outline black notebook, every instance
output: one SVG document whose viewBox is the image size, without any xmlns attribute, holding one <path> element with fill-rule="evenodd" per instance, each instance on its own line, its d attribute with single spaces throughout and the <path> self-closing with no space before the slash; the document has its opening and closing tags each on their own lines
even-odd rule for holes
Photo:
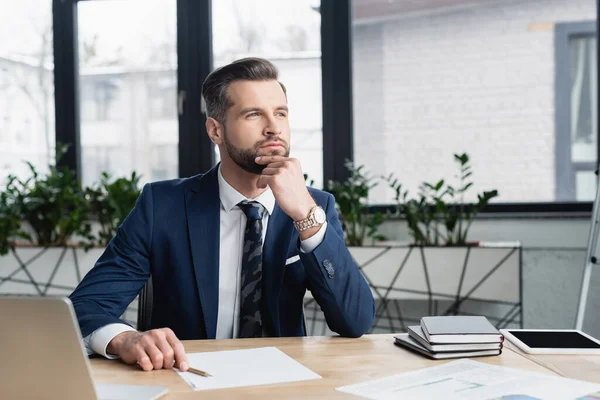
<svg viewBox="0 0 600 400">
<path fill-rule="evenodd" d="M 502 343 L 497 342 L 495 343 L 467 343 L 445 344 L 432 344 L 428 342 L 426 337 L 419 325 L 407 326 L 410 338 L 414 340 L 431 352 L 442 352 L 463 351 L 486 350 L 497 350 L 502 348 Z"/>
<path fill-rule="evenodd" d="M 419 353 L 429 358 L 436 359 L 445 359 L 456 358 L 471 357 L 492 356 L 501 355 L 501 349 L 491 350 L 460 351 L 448 352 L 431 352 L 429 351 L 419 343 L 411 338 L 408 334 L 400 334 L 395 337 L 395 344 Z"/>
<path fill-rule="evenodd" d="M 430 316 L 421 318 L 421 328 L 428 342 L 432 344 L 482 343 L 500 343 L 504 340 L 504 336 L 483 316 Z"/>
</svg>

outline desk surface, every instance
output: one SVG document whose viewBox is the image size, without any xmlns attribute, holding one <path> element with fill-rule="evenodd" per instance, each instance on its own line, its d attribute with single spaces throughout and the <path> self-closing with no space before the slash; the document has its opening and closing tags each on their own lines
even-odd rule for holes
<svg viewBox="0 0 600 400">
<path fill-rule="evenodd" d="M 137 366 L 126 365 L 119 361 L 100 359 L 91 360 L 95 381 L 99 383 L 117 383 L 167 386 L 170 392 L 164 399 L 221 398 L 299 398 L 314 397 L 333 398 L 354 397 L 334 390 L 338 387 L 441 364 L 447 362 L 431 360 L 394 345 L 392 335 L 367 335 L 357 339 L 351 339 L 334 337 L 274 338 L 224 340 L 183 341 L 187 353 L 274 346 L 324 378 L 310 381 L 262 386 L 195 392 L 173 370 L 163 370 L 144 372 Z M 508 343 L 501 356 L 475 358 L 475 360 L 492 364 L 557 375 L 600 383 L 600 356 L 582 356 L 578 355 L 556 356 L 539 356 L 525 355 Z"/>
</svg>

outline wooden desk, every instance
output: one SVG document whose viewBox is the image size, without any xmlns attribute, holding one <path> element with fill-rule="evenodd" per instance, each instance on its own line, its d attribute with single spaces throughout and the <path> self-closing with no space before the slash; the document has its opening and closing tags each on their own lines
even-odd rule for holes
<svg viewBox="0 0 600 400">
<path fill-rule="evenodd" d="M 323 377 L 323 379 L 293 383 L 207 391 L 193 391 L 173 370 L 163 370 L 144 372 L 137 366 L 126 365 L 118 361 L 101 359 L 91 360 L 95 381 L 99 383 L 115 383 L 157 385 L 167 386 L 170 392 L 164 399 L 255 398 L 300 398 L 313 397 L 332 398 L 355 397 L 336 391 L 335 388 L 448 362 L 431 360 L 394 345 L 392 335 L 385 335 L 368 335 L 358 339 L 352 339 L 333 337 L 275 338 L 223 340 L 183 341 L 187 353 L 273 346 L 278 348 L 305 366 Z M 530 359 L 507 347 L 500 356 L 475 358 L 475 360 L 492 364 L 557 375 L 566 373 L 571 377 L 600 382 L 600 357 L 563 356 L 560 370 L 556 359 Z M 591 363 L 585 366 L 592 369 L 588 375 L 578 375 L 577 371 L 585 363 Z M 574 357 L 578 363 L 568 368 L 570 357 Z"/>
<path fill-rule="evenodd" d="M 592 382 L 600 383 L 600 355 L 535 355 L 527 354 L 523 352 L 510 342 L 505 341 L 505 347 L 513 352 L 531 360 L 560 376 Z"/>
</svg>

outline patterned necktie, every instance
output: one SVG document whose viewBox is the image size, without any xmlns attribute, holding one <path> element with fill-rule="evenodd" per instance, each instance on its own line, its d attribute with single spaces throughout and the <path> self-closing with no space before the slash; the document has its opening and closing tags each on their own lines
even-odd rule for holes
<svg viewBox="0 0 600 400">
<path fill-rule="evenodd" d="M 241 281 L 240 300 L 239 333 L 238 337 L 243 338 L 262 337 L 261 297 L 262 293 L 262 235 L 263 227 L 262 220 L 265 209 L 260 203 L 253 201 L 242 201 L 238 205 L 246 215 L 247 219 L 243 248 Z"/>
</svg>

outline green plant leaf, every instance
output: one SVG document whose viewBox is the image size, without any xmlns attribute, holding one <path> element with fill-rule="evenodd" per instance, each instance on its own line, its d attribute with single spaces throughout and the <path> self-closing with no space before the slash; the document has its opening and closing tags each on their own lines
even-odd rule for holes
<svg viewBox="0 0 600 400">
<path fill-rule="evenodd" d="M 462 189 L 461 187 L 461 192 L 464 192 L 468 190 L 473 184 L 471 181 L 470 183 L 466 184 Z"/>
<path fill-rule="evenodd" d="M 435 191 L 438 191 L 443 187 L 444 183 L 444 179 L 442 179 L 438 181 L 434 188 Z"/>
<path fill-rule="evenodd" d="M 464 193 L 475 184 L 467 181 L 473 174 L 469 156 L 465 153 L 461 154 L 454 154 L 454 160 L 459 163 L 459 175 L 454 175 L 459 181 L 457 185 L 449 184 L 444 178 L 437 180 L 435 185 L 428 182 L 423 182 L 419 185 L 418 196 L 411 198 L 408 194 L 408 190 L 401 189 L 401 184 L 392 179 L 391 173 L 387 180 L 389 185 L 396 193 L 396 215 L 400 216 L 406 220 L 410 235 L 416 245 L 437 245 L 444 241 L 446 245 L 461 245 L 465 243 L 470 226 L 478 212 L 486 206 L 490 200 L 499 195 L 496 190 L 486 191 L 477 195 L 478 200 L 476 204 L 464 204 Z"/>
<path fill-rule="evenodd" d="M 462 165 L 467 164 L 469 161 L 469 156 L 465 153 L 464 153 L 460 155 L 456 154 L 454 154 L 455 159 Z"/>
<path fill-rule="evenodd" d="M 344 182 L 328 181 L 327 190 L 336 198 L 336 207 L 342 227 L 346 244 L 350 246 L 362 246 L 366 240 L 376 240 L 380 236 L 377 232 L 378 228 L 384 220 L 384 215 L 380 213 L 370 215 L 368 212 L 368 197 L 371 189 L 377 186 L 378 182 L 367 174 L 363 165 L 356 167 L 352 162 L 346 161 L 345 165 L 349 172 L 349 176 Z M 379 177 L 391 183 L 392 183 L 394 178 L 391 174 L 387 178 Z M 394 187 L 397 192 L 397 196 L 400 196 L 401 189 Z"/>
</svg>

